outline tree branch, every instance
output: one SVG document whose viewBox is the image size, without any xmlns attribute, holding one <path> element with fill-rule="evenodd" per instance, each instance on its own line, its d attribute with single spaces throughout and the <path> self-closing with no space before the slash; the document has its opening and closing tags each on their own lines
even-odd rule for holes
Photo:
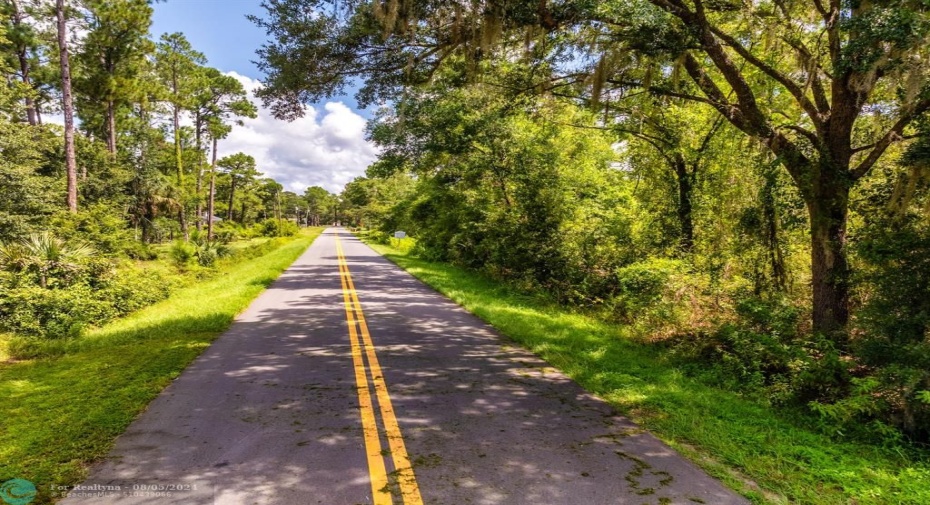
<svg viewBox="0 0 930 505">
<path fill-rule="evenodd" d="M 906 139 L 902 134 L 905 127 L 913 121 L 916 117 L 930 109 L 930 99 L 925 99 L 914 106 L 910 112 L 903 114 L 893 126 L 875 143 L 867 157 L 852 170 L 852 178 L 858 179 L 866 175 L 891 144 Z M 859 148 L 864 150 L 869 148 L 865 145 L 865 149 Z"/>
<path fill-rule="evenodd" d="M 667 89 L 655 86 L 651 86 L 644 88 L 650 92 L 659 95 L 682 99 L 710 105 L 714 107 L 722 106 L 729 107 L 732 105 L 725 101 L 721 103 L 715 102 L 705 97 L 672 91 Z M 616 85 L 642 88 L 642 84 L 637 82 L 609 79 L 604 82 Z"/>
<path fill-rule="evenodd" d="M 802 127 L 796 125 L 790 124 L 786 124 L 784 125 L 780 125 L 779 128 L 789 129 L 798 133 L 807 138 L 815 148 L 819 144 L 819 140 L 817 136 L 812 132 Z"/>
<path fill-rule="evenodd" d="M 695 83 L 710 99 L 706 102 L 711 105 L 728 120 L 743 131 L 749 130 L 750 126 L 746 121 L 738 107 L 728 101 L 719 88 L 707 74 L 692 54 L 686 52 L 684 64 L 686 70 L 691 78 Z"/>
<path fill-rule="evenodd" d="M 695 30 L 702 48 L 722 75 L 736 95 L 740 119 L 742 126 L 738 125 L 741 129 L 758 136 L 764 136 L 770 131 L 764 115 L 758 105 L 754 93 L 740 70 L 730 58 L 717 38 L 711 30 L 710 24 L 705 15 L 702 0 L 695 0 L 695 11 L 691 12 L 676 0 L 649 0 L 654 4 L 661 7 Z M 699 70 L 700 88 L 706 93 L 712 88 L 716 89 L 716 96 L 708 95 L 713 101 L 724 102 L 717 97 L 722 95 L 717 87 L 706 74 L 691 54 L 687 53 L 685 65 L 693 80 L 696 74 L 695 70 Z M 724 114 L 732 121 L 736 115 L 731 111 Z"/>
<path fill-rule="evenodd" d="M 709 30 L 745 60 L 779 83 L 787 89 L 797 101 L 802 108 L 815 123 L 819 129 L 822 122 L 820 111 L 805 94 L 803 89 L 796 83 L 773 67 L 759 59 L 732 37 L 713 26 L 708 25 Z"/>
</svg>

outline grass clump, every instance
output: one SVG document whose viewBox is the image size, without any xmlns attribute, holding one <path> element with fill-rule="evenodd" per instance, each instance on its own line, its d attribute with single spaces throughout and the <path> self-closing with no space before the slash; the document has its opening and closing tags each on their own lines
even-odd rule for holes
<svg viewBox="0 0 930 505">
<path fill-rule="evenodd" d="M 179 289 L 169 298 L 102 327 L 91 330 L 81 338 L 61 341 L 67 352 L 58 357 L 0 364 L 0 399 L 0 482 L 15 478 L 24 478 L 36 484 L 39 494 L 34 504 L 50 503 L 49 485 L 73 485 L 85 477 L 88 463 L 105 455 L 115 439 L 160 391 L 166 386 L 223 331 L 242 310 L 306 249 L 323 229 L 317 228 L 303 232 L 297 239 L 270 241 L 242 256 L 247 260 L 221 266 L 220 275 Z"/>
<path fill-rule="evenodd" d="M 389 246 L 375 244 L 371 246 L 391 260 L 537 354 L 675 448 L 755 503 L 880 504 L 930 504 L 930 452 L 907 445 L 882 446 L 852 441 L 839 441 L 817 428 L 818 419 L 807 412 L 788 410 L 777 411 L 768 405 L 707 384 L 698 377 L 682 371 L 674 357 L 660 348 L 633 337 L 637 330 L 629 324 L 608 323 L 594 317 L 573 312 L 542 297 L 519 292 L 501 282 L 448 264 L 429 262 Z"/>
</svg>

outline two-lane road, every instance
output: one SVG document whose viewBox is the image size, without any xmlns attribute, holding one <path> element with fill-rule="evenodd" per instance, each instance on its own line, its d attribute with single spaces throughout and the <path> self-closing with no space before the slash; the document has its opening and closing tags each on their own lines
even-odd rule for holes
<svg viewBox="0 0 930 505">
<path fill-rule="evenodd" d="M 418 281 L 344 231 L 330 228 L 202 355 L 158 397 L 118 440 L 109 457 L 91 470 L 90 477 L 64 504 L 365 504 L 629 504 L 702 503 L 719 505 L 748 503 L 536 357 L 506 341 L 483 322 Z"/>
</svg>

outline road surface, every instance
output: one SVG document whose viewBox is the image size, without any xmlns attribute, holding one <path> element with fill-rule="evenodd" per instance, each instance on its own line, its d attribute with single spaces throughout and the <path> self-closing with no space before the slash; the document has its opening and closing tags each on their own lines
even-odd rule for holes
<svg viewBox="0 0 930 505">
<path fill-rule="evenodd" d="M 91 469 L 89 479 L 69 494 L 62 504 L 259 504 L 264 505 L 417 504 L 705 504 L 722 505 L 748 503 L 538 358 L 507 341 L 487 325 L 386 260 L 344 230 L 331 227 L 265 292 L 119 437 L 109 456 Z"/>
</svg>

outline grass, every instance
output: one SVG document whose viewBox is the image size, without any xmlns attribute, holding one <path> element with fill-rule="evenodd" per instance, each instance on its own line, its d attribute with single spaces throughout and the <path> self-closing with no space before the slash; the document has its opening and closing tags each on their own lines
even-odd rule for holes
<svg viewBox="0 0 930 505">
<path fill-rule="evenodd" d="M 722 481 L 756 503 L 865 504 L 930 504 L 930 454 L 914 449 L 886 448 L 860 443 L 838 441 L 809 427 L 810 418 L 800 413 L 798 418 L 687 377 L 656 350 L 629 337 L 628 329 L 559 307 L 541 298 L 519 293 L 499 282 L 450 265 L 425 261 L 395 247 L 370 244 L 380 253 L 561 370 Z"/>
<path fill-rule="evenodd" d="M 261 256 L 232 265 L 223 265 L 221 273 L 208 280 L 181 288 L 168 299 L 95 330 L 70 344 L 66 354 L 55 358 L 0 364 L 0 483 L 12 478 L 23 478 L 34 482 L 40 491 L 35 503 L 50 503 L 49 485 L 74 485 L 86 477 L 87 464 L 107 454 L 115 439 L 161 390 L 165 387 L 224 330 L 242 310 L 306 249 L 323 228 L 314 228 Z"/>
</svg>

